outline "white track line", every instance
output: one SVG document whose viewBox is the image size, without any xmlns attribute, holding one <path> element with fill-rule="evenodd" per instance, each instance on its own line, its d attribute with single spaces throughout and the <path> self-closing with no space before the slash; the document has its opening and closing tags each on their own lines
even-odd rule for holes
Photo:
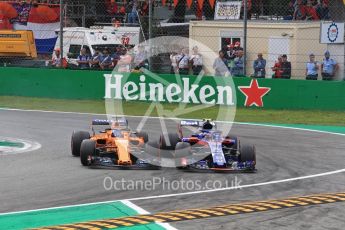
<svg viewBox="0 0 345 230">
<path fill-rule="evenodd" d="M 180 193 L 168 194 L 152 196 L 131 198 L 127 199 L 98 202 L 82 204 L 55 207 L 39 209 L 20 211 L 16 212 L 0 213 L 0 216 L 15 214 L 32 212 L 50 210 L 67 208 L 72 207 L 78 207 L 94 205 L 101 204 L 106 204 L 114 202 L 133 201 L 143 200 L 158 199 L 173 197 L 184 196 L 198 194 L 207 193 L 230 190 L 256 187 L 290 182 L 308 179 L 319 177 L 327 176 L 331 175 L 345 172 L 345 168 L 341 169 L 323 173 L 285 179 L 273 181 L 264 182 L 252 184 L 242 185 L 235 187 L 227 187 L 215 189 Z M 304 131 L 323 133 L 328 134 L 345 136 L 345 134 L 331 132 L 300 128 L 288 127 L 260 124 L 256 124 L 240 122 L 234 122 L 235 124 L 256 126 L 260 126 L 273 128 L 290 129 Z M 106 115 L 104 114 L 80 113 L 68 112 L 45 111 L 35 110 L 6 109 L 5 109 L 1 109 L 4 110 L 30 112 L 60 113 L 72 114 L 91 115 Z M 126 116 L 129 117 L 141 117 L 139 116 Z M 159 117 L 151 117 L 155 119 Z"/>
<path fill-rule="evenodd" d="M 151 213 L 147 211 L 131 202 L 127 200 L 120 201 L 123 203 L 123 204 L 138 212 L 138 214 L 149 214 Z M 155 224 L 156 224 L 163 227 L 164 228 L 168 230 L 178 230 L 170 225 L 171 224 L 165 223 L 159 223 L 155 222 Z"/>
</svg>

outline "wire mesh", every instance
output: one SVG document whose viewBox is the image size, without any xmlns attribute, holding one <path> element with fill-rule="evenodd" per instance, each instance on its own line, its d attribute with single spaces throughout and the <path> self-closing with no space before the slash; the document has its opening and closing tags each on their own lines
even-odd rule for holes
<svg viewBox="0 0 345 230">
<path fill-rule="evenodd" d="M 134 60 L 136 49 L 131 48 L 151 38 L 162 36 L 178 36 L 189 37 L 210 47 L 213 52 L 224 51 L 230 73 L 235 64 L 236 50 L 242 50 L 245 40 L 247 45 L 245 54 L 247 75 L 258 76 L 254 66 L 260 53 L 266 61 L 265 70 L 265 78 L 275 76 L 276 72 L 272 69 L 278 60 L 279 56 L 285 54 L 291 63 L 291 72 L 292 78 L 305 78 L 306 66 L 311 53 L 315 54 L 315 59 L 321 67 L 325 51 L 329 50 L 332 58 L 337 61 L 339 68 L 338 72 L 343 78 L 344 60 L 344 44 L 320 44 L 320 34 L 321 22 L 327 21 L 344 22 L 345 18 L 344 0 L 247 0 L 247 18 L 248 22 L 247 37 L 244 37 L 243 18 L 244 5 L 243 1 L 205 0 L 63 0 L 60 6 L 60 0 L 54 0 L 30 1 L 21 0 L 17 1 L 0 1 L 0 40 L 1 44 L 0 57 L 0 65 L 9 66 L 76 68 L 83 68 L 104 69 L 97 65 L 78 65 L 78 58 L 85 55 L 89 61 L 98 53 L 108 52 L 113 64 L 107 68 L 112 67 L 126 47 L 127 54 L 133 55 Z M 171 61 L 170 54 L 161 54 L 149 59 L 150 67 L 157 72 L 170 72 Z M 90 42 L 90 33 L 102 32 L 100 39 L 108 38 L 108 42 L 97 44 Z M 33 31 L 33 40 L 35 48 L 30 47 L 30 32 L 17 32 L 21 31 Z M 13 7 L 17 14 L 9 16 L 6 7 Z M 124 28 L 131 28 L 134 38 L 123 32 Z M 59 46 L 59 34 L 63 34 L 63 47 Z M 237 4 L 236 10 L 228 10 L 231 3 Z M 21 36 L 20 41 L 22 45 L 13 45 L 17 42 L 15 36 Z M 60 20 L 60 7 L 64 8 L 61 22 Z M 189 74 L 193 73 L 193 64 L 190 64 Z M 63 24 L 64 32 L 59 31 L 60 23 Z M 177 47 L 176 53 L 181 53 L 181 47 Z M 79 36 L 84 36 L 83 40 L 75 38 Z M 191 47 L 183 47 L 188 49 L 191 56 Z M 204 55 L 208 55 L 203 50 L 199 50 Z M 229 18 L 218 19 L 225 16 Z M 112 36 L 114 32 L 117 36 Z M 63 52 L 58 51 L 62 48 Z"/>
</svg>

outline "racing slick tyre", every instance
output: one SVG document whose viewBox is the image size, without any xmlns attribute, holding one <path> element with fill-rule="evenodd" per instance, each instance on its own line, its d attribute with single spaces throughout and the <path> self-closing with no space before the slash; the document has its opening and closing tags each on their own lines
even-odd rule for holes
<svg viewBox="0 0 345 230">
<path fill-rule="evenodd" d="M 160 148 L 164 150 L 175 150 L 176 145 L 179 141 L 180 143 L 180 138 L 178 134 L 176 133 L 169 133 L 165 134 L 161 134 L 160 137 Z M 165 139 L 168 138 L 168 140 Z"/>
<path fill-rule="evenodd" d="M 81 144 L 83 140 L 91 138 L 89 132 L 83 131 L 77 131 L 72 133 L 71 142 L 71 149 L 72 155 L 77 157 L 80 156 L 80 150 Z"/>
<path fill-rule="evenodd" d="M 241 145 L 240 148 L 240 160 L 241 162 L 252 161 L 256 162 L 256 154 L 255 147 L 252 145 Z"/>
<path fill-rule="evenodd" d="M 96 142 L 92 140 L 85 140 L 81 143 L 80 152 L 80 159 L 83 166 L 87 166 L 91 165 L 91 157 L 95 155 L 96 151 Z"/>
<path fill-rule="evenodd" d="M 137 132 L 136 136 L 137 134 L 137 137 L 142 138 L 143 138 L 145 144 L 146 142 L 147 144 L 149 137 L 148 139 L 148 134 L 146 132 L 140 131 L 142 132 Z"/>
</svg>

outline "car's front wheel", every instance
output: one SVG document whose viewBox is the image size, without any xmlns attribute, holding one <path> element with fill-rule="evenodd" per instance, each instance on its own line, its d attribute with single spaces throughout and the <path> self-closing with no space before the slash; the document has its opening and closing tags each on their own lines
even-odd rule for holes
<svg viewBox="0 0 345 230">
<path fill-rule="evenodd" d="M 83 140 L 81 144 L 80 151 L 80 159 L 83 166 L 87 166 L 91 165 L 92 161 L 92 157 L 95 155 L 96 151 L 96 142 L 92 140 Z"/>
<path fill-rule="evenodd" d="M 241 145 L 240 148 L 240 161 L 243 162 L 249 161 L 256 162 L 256 154 L 255 147 L 252 145 Z"/>
</svg>

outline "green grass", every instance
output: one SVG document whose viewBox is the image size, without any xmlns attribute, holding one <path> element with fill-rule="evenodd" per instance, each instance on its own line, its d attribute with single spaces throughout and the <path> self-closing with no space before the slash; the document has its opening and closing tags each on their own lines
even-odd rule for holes
<svg viewBox="0 0 345 230">
<path fill-rule="evenodd" d="M 235 121 L 242 122 L 272 123 L 291 124 L 307 124 L 345 126 L 345 112 L 331 111 L 299 110 L 269 110 L 258 108 L 238 108 L 236 112 Z M 106 113 L 104 100 L 66 100 L 58 99 L 36 98 L 9 96 L 0 96 L 0 108 L 9 108 L 30 109 L 41 110 L 64 111 L 74 112 L 97 113 L 103 114 Z M 143 102 L 123 102 L 124 114 L 142 116 L 145 112 L 150 104 Z M 213 106 L 211 107 L 205 107 L 204 109 L 182 115 L 179 117 L 194 118 L 216 118 L 218 113 L 218 106 Z M 163 107 L 167 110 L 172 110 L 176 108 L 176 104 L 164 104 Z M 157 110 L 153 110 L 150 116 L 158 116 Z M 189 109 L 191 106 L 187 106 Z"/>
</svg>

